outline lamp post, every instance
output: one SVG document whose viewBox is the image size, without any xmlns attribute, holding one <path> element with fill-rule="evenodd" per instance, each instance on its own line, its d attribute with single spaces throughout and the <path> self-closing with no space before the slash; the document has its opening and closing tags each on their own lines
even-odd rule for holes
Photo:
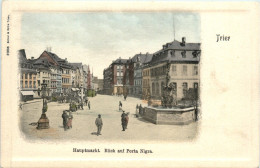
<svg viewBox="0 0 260 168">
<path fill-rule="evenodd" d="M 46 95 L 46 91 L 47 83 L 46 85 L 45 80 L 42 81 L 44 82 L 40 85 L 42 86 L 41 89 L 43 101 L 43 105 L 42 112 L 41 116 L 38 122 L 37 129 L 48 129 L 49 127 L 49 120 L 46 115 L 45 113 L 47 112 L 47 108 L 48 108 L 47 104 Z"/>
</svg>

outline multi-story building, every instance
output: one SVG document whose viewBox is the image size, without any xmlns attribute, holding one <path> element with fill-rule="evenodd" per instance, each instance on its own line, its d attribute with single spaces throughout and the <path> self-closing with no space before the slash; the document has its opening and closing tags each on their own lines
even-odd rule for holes
<svg viewBox="0 0 260 168">
<path fill-rule="evenodd" d="M 142 72 L 144 65 L 151 61 L 152 56 L 153 55 L 148 53 L 144 54 L 140 53 L 140 54 L 135 55 L 132 59 L 134 63 L 134 80 L 133 95 L 137 97 L 142 97 L 142 83 L 143 81 Z"/>
<path fill-rule="evenodd" d="M 125 66 L 125 72 L 123 78 L 123 82 L 126 89 L 128 93 L 128 95 L 133 95 L 134 93 L 134 87 L 133 89 L 134 85 L 134 62 L 132 58 L 130 56 L 129 59 L 126 61 Z"/>
<path fill-rule="evenodd" d="M 89 70 L 88 65 L 83 65 L 83 87 L 85 91 L 87 90 L 88 86 L 88 68 Z"/>
<path fill-rule="evenodd" d="M 123 81 L 124 76 L 126 68 L 127 59 L 121 59 L 121 56 L 120 58 L 112 62 L 111 66 L 112 70 L 112 82 L 113 94 L 123 94 L 123 87 L 125 83 Z"/>
<path fill-rule="evenodd" d="M 57 67 L 52 66 L 50 67 L 51 73 L 51 84 L 50 89 L 51 87 L 51 92 L 53 93 L 57 92 L 57 76 L 58 72 L 56 71 L 58 71 Z"/>
<path fill-rule="evenodd" d="M 28 100 L 33 99 L 37 90 L 38 85 L 37 84 L 37 72 L 34 68 L 33 64 L 28 60 L 27 59 L 26 54 L 24 49 L 18 50 L 20 69 L 20 83 L 21 99 L 24 100 Z"/>
<path fill-rule="evenodd" d="M 87 77 L 87 88 L 88 90 L 93 89 L 92 86 L 92 74 L 91 74 L 89 65 L 88 64 Z"/>
<path fill-rule="evenodd" d="M 61 67 L 57 68 L 56 84 L 56 91 L 57 93 L 61 93 L 62 91 L 62 78 L 61 74 L 62 76 L 62 72 L 60 68 Z"/>
<path fill-rule="evenodd" d="M 61 74 L 62 80 L 62 93 L 67 94 L 72 87 L 71 72 L 71 66 L 69 66 L 69 65 L 65 63 L 60 65 L 62 70 L 61 70 L 62 72 L 62 76 Z"/>
<path fill-rule="evenodd" d="M 149 64 L 145 64 L 143 67 L 142 74 L 142 91 L 143 99 L 147 100 L 149 95 L 151 94 L 150 87 L 150 68 Z"/>
<path fill-rule="evenodd" d="M 83 68 L 82 63 L 69 63 L 72 65 L 73 69 L 75 72 L 74 81 L 73 79 L 74 83 L 74 87 L 83 87 Z"/>
<path fill-rule="evenodd" d="M 96 89 L 100 92 L 104 91 L 103 90 L 103 79 L 98 79 L 98 89 Z"/>
<path fill-rule="evenodd" d="M 183 98 L 186 92 L 190 88 L 199 88 L 199 65 L 201 49 L 200 48 L 200 43 L 186 43 L 185 37 L 183 37 L 181 42 L 174 40 L 173 42 L 165 44 L 162 49 L 153 54 L 153 57 L 150 63 L 150 88 L 152 97 L 155 98 L 160 99 L 164 87 L 170 85 L 174 86 L 175 90 L 175 95 L 178 100 Z"/>
<path fill-rule="evenodd" d="M 112 84 L 112 66 L 110 65 L 109 67 L 103 70 L 103 93 L 106 94 L 111 95 L 113 93 Z"/>
<path fill-rule="evenodd" d="M 50 95 L 51 91 L 51 73 L 50 66 L 51 66 L 46 58 L 37 58 L 39 59 L 35 60 L 34 64 L 33 64 L 35 68 L 37 71 L 37 77 L 38 95 L 40 95 L 42 94 L 38 91 L 41 90 L 41 84 L 45 82 L 43 82 L 44 80 L 47 85 L 47 95 Z"/>
</svg>

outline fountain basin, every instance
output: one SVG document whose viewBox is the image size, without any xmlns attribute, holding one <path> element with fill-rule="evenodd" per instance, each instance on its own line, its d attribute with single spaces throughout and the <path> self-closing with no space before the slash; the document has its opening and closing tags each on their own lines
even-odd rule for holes
<svg viewBox="0 0 260 168">
<path fill-rule="evenodd" d="M 192 107 L 180 109 L 181 108 L 164 108 L 148 107 L 144 107 L 143 113 L 142 117 L 146 120 L 151 122 L 155 124 L 175 125 L 185 125 L 195 121 L 195 109 Z"/>
</svg>

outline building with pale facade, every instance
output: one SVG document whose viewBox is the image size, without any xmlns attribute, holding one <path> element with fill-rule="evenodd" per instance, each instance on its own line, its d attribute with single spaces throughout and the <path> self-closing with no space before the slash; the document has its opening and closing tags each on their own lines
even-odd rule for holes
<svg viewBox="0 0 260 168">
<path fill-rule="evenodd" d="M 143 70 L 143 74 L 145 71 L 149 74 L 150 70 L 150 89 L 152 98 L 156 99 L 160 99 L 162 95 L 162 91 L 164 87 L 170 85 L 174 86 L 175 94 L 177 100 L 182 99 L 189 88 L 199 88 L 200 81 L 199 66 L 201 51 L 200 47 L 200 43 L 186 43 L 185 37 L 183 37 L 181 42 L 175 40 L 172 42 L 165 44 L 162 49 L 153 54 L 153 57 L 150 63 L 150 67 Z"/>
</svg>

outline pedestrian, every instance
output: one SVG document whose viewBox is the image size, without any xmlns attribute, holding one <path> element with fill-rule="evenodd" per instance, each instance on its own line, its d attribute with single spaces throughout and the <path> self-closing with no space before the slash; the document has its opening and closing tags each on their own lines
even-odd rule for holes
<svg viewBox="0 0 260 168">
<path fill-rule="evenodd" d="M 139 114 L 142 115 L 142 105 L 140 103 L 139 110 Z"/>
<path fill-rule="evenodd" d="M 83 102 L 81 102 L 80 105 L 82 110 L 84 110 L 83 106 Z"/>
<path fill-rule="evenodd" d="M 126 127 L 126 115 L 124 110 L 121 116 L 121 123 L 123 130 L 121 131 L 125 131 Z"/>
<path fill-rule="evenodd" d="M 128 117 L 129 113 L 127 113 L 125 117 L 126 119 L 126 124 L 125 129 L 127 129 L 129 119 L 129 115 Z"/>
<path fill-rule="evenodd" d="M 96 117 L 95 123 L 97 127 L 97 136 L 101 135 L 101 131 L 103 124 L 102 119 L 100 114 L 99 114 L 97 119 Z"/>
<path fill-rule="evenodd" d="M 136 115 L 138 113 L 139 109 L 138 103 L 136 106 Z"/>
<path fill-rule="evenodd" d="M 119 101 L 119 111 L 122 110 L 122 103 L 123 102 Z"/>
<path fill-rule="evenodd" d="M 88 98 L 85 99 L 86 107 L 88 104 Z"/>
<path fill-rule="evenodd" d="M 89 100 L 88 105 L 89 111 L 90 109 L 90 102 Z"/>
<path fill-rule="evenodd" d="M 68 116 L 68 120 L 67 125 L 68 129 L 72 128 L 72 122 L 73 116 L 71 111 L 70 111 Z"/>
<path fill-rule="evenodd" d="M 64 110 L 62 115 L 63 121 L 63 123 L 64 131 L 68 130 L 67 129 L 67 124 L 68 116 L 66 112 L 66 110 Z"/>
<path fill-rule="evenodd" d="M 21 102 L 19 105 L 19 106 L 22 111 L 22 106 L 23 106 Z"/>
</svg>

